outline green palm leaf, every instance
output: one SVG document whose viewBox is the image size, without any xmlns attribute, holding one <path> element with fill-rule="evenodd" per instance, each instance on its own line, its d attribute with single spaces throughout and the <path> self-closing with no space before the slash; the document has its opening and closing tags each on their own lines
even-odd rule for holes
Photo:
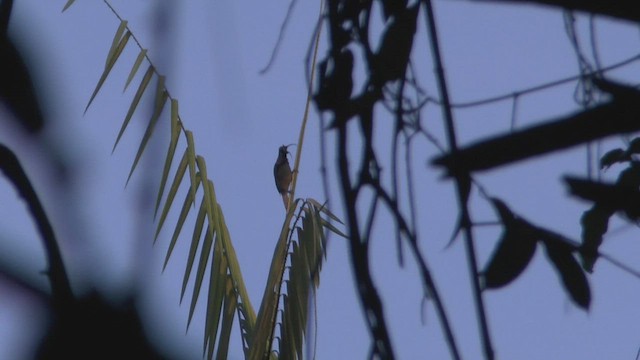
<svg viewBox="0 0 640 360">
<path fill-rule="evenodd" d="M 85 113 L 86 112 L 98 93 L 112 69 L 118 59 L 122 53 L 127 43 L 131 36 L 131 32 L 127 31 L 123 37 L 121 34 L 126 28 L 127 24 L 123 19 L 114 37 L 112 45 L 107 56 L 106 61 L 105 67 L 96 87 L 93 92 L 87 105 L 86 104 Z"/>
</svg>

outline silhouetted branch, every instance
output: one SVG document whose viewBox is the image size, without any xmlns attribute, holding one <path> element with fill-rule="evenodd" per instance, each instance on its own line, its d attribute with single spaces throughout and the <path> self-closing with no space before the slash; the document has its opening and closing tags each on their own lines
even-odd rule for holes
<svg viewBox="0 0 640 360">
<path fill-rule="evenodd" d="M 635 0 L 602 1 L 600 0 L 489 0 L 494 2 L 513 3 L 521 4 L 525 3 L 529 3 L 545 5 L 549 5 L 566 9 L 587 12 L 593 14 L 610 16 L 634 22 L 640 21 L 640 8 Z"/>
<path fill-rule="evenodd" d="M 349 173 L 349 166 L 347 156 L 347 129 L 344 123 L 338 130 L 338 157 L 341 186 L 345 204 L 352 266 L 357 282 L 356 286 L 365 315 L 365 319 L 372 334 L 373 339 L 372 346 L 372 354 L 378 355 L 382 359 L 395 359 L 394 354 L 384 317 L 382 303 L 370 274 L 368 252 L 368 239 L 361 237 L 356 211 L 356 204 L 357 192 L 353 191 Z"/>
<path fill-rule="evenodd" d="M 454 164 L 452 174 L 455 180 L 460 213 L 460 222 L 465 238 L 465 247 L 469 270 L 469 276 L 472 283 L 472 290 L 477 313 L 484 353 L 487 360 L 492 360 L 494 356 L 485 310 L 478 277 L 478 269 L 470 216 L 468 208 L 468 199 L 471 182 L 467 170 Z M 430 0 L 423 0 L 426 16 L 426 20 L 432 53 L 436 69 L 438 87 L 443 103 L 442 110 L 445 122 L 446 133 L 452 158 L 457 159 L 458 151 L 455 128 L 444 71 L 435 21 L 435 17 Z"/>
<path fill-rule="evenodd" d="M 453 359 L 461 359 L 458 349 L 448 317 L 434 280 L 430 272 L 425 259 L 418 246 L 416 230 L 412 231 L 407 224 L 398 207 L 397 201 L 391 198 L 388 193 L 384 190 L 378 181 L 372 181 L 368 183 L 376 190 L 376 197 L 382 199 L 393 215 L 398 231 L 404 234 L 408 240 L 410 248 L 418 265 L 423 283 L 424 295 L 433 299 L 441 326 L 443 330 Z"/>
<path fill-rule="evenodd" d="M 259 74 L 265 74 L 270 68 L 273 63 L 278 52 L 283 39 L 286 28 L 289 22 L 290 17 L 296 4 L 296 0 L 291 0 L 288 7 L 287 12 L 283 21 L 280 28 L 278 38 L 275 44 L 270 57 L 267 63 L 264 68 L 260 70 Z"/>
<path fill-rule="evenodd" d="M 519 161 L 543 154 L 599 139 L 612 135 L 634 132 L 640 129 L 640 125 L 635 116 L 639 108 L 640 92 L 623 86 L 619 93 L 614 93 L 614 100 L 578 113 L 560 118 L 515 132 L 511 132 L 491 139 L 478 142 L 456 152 L 451 152 L 432 161 L 433 164 L 443 166 L 447 168 L 449 176 L 455 176 L 456 166 L 470 172 L 485 170 Z"/>
<path fill-rule="evenodd" d="M 507 100 L 511 98 L 544 90 L 572 82 L 580 79 L 585 76 L 591 76 L 599 74 L 628 65 L 636 61 L 640 60 L 640 54 L 636 54 L 636 55 L 606 67 L 597 70 L 591 73 L 575 75 L 549 82 L 518 90 L 513 91 L 507 94 L 499 95 L 477 100 L 453 103 L 449 105 L 453 108 L 467 108 L 490 104 L 496 102 Z M 428 100 L 438 104 L 442 104 L 441 100 L 430 98 Z"/>
<path fill-rule="evenodd" d="M 33 217 L 41 236 L 46 252 L 49 264 L 49 268 L 47 272 L 51 282 L 53 304 L 57 306 L 62 306 L 70 304 L 73 300 L 73 296 L 62 258 L 55 235 L 47 216 L 27 176 L 21 166 L 18 159 L 11 150 L 0 143 L 0 168 L 17 189 L 20 196 L 24 198 Z"/>
</svg>

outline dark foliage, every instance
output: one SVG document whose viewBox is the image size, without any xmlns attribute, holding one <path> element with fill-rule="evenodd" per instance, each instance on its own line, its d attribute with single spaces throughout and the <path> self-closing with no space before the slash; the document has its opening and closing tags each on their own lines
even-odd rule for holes
<svg viewBox="0 0 640 360">
<path fill-rule="evenodd" d="M 75 301 L 55 310 L 53 316 L 53 322 L 46 336 L 39 347 L 37 358 L 42 359 L 163 359 L 147 341 L 139 318 L 131 301 L 127 302 L 121 306 L 114 306 L 94 292 L 82 299 Z"/>
</svg>

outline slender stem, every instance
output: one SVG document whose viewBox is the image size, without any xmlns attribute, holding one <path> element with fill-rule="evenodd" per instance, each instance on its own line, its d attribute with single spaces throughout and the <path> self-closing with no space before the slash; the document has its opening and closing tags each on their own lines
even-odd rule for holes
<svg viewBox="0 0 640 360">
<path fill-rule="evenodd" d="M 537 85 L 527 88 L 510 92 L 506 94 L 494 96 L 482 99 L 456 103 L 451 103 L 449 107 L 456 108 L 466 108 L 480 106 L 511 99 L 516 95 L 520 96 L 544 90 L 579 80 L 585 77 L 604 74 L 602 73 L 620 68 L 640 60 L 640 54 L 636 54 L 626 59 L 595 71 L 567 77 L 557 80 Z M 439 104 L 443 104 L 443 101 L 436 99 L 429 98 L 430 101 Z"/>
<path fill-rule="evenodd" d="M 22 167 L 19 161 L 13 152 L 4 145 L 0 144 L 0 168 L 16 187 L 20 196 L 24 198 L 35 221 L 43 243 L 47 256 L 49 268 L 47 272 L 51 283 L 52 295 L 52 301 L 55 307 L 63 307 L 69 305 L 74 299 L 71 288 L 62 257 L 55 234 L 44 209 L 38 197 Z"/>
<path fill-rule="evenodd" d="M 356 209 L 357 190 L 353 190 L 350 178 L 347 154 L 347 129 L 344 121 L 335 121 L 342 124 L 338 130 L 338 164 L 349 233 L 349 241 L 352 266 L 356 280 L 358 293 L 373 340 L 372 349 L 372 355 L 376 355 L 381 359 L 394 359 L 394 354 L 384 317 L 382 303 L 371 277 L 368 255 L 368 239 L 361 237 Z"/>
<path fill-rule="evenodd" d="M 443 329 L 453 359 L 457 360 L 461 359 L 452 329 L 447 314 L 433 278 L 428 268 L 425 257 L 423 256 L 417 243 L 417 234 L 409 229 L 408 225 L 399 211 L 398 205 L 382 188 L 378 182 L 369 184 L 374 187 L 378 197 L 380 197 L 393 214 L 396 220 L 399 231 L 403 232 L 407 238 L 412 252 L 419 266 L 426 293 L 433 299 L 441 326 Z"/>
<path fill-rule="evenodd" d="M 299 165 L 302 151 L 306 126 L 313 93 L 313 79 L 315 75 L 316 67 L 316 62 L 321 32 L 321 26 L 317 32 L 315 42 L 309 85 L 307 91 L 307 98 L 302 122 L 296 149 L 296 153 L 292 175 L 292 180 L 290 190 L 289 203 L 287 208 L 290 208 L 292 203 L 295 201 L 295 192 L 297 181 Z M 324 6 L 324 0 L 321 0 L 320 5 L 319 18 L 321 18 Z"/>
<path fill-rule="evenodd" d="M 454 174 L 456 182 L 457 195 L 461 216 L 461 223 L 465 239 L 465 247 L 469 268 L 469 272 L 478 319 L 485 358 L 488 360 L 494 359 L 494 354 L 489 333 L 486 315 L 478 277 L 478 269 L 474 245 L 473 234 L 471 226 L 471 220 L 468 207 L 468 194 L 470 183 L 468 176 L 459 169 L 455 169 Z M 444 71 L 439 45 L 433 9 L 431 0 L 422 0 L 426 11 L 426 19 L 436 70 L 438 86 L 443 103 L 442 109 L 444 117 L 449 148 L 454 159 L 458 151 L 454 123 Z"/>
</svg>

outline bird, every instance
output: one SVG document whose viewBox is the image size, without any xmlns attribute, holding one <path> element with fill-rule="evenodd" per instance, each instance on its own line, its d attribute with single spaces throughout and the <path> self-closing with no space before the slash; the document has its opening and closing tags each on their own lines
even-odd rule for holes
<svg viewBox="0 0 640 360">
<path fill-rule="evenodd" d="M 289 200 L 289 186 L 292 180 L 292 172 L 288 160 L 287 155 L 289 154 L 288 149 L 289 145 L 283 145 L 279 147 L 277 160 L 274 166 L 274 177 L 277 190 L 282 196 L 285 208 L 288 212 Z"/>
</svg>

